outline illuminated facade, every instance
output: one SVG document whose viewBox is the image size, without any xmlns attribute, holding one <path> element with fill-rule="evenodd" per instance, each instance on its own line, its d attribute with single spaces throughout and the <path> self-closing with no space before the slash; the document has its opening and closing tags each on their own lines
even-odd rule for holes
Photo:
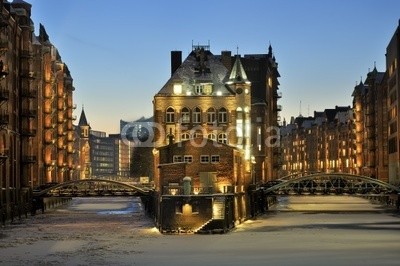
<svg viewBox="0 0 400 266">
<path fill-rule="evenodd" d="M 50 42 L 44 27 L 40 25 L 39 36 L 35 36 L 33 23 L 31 19 L 31 5 L 23 1 L 0 1 L 0 132 L 0 203 L 1 213 L 10 218 L 12 214 L 21 213 L 28 204 L 32 189 L 48 182 L 63 182 L 72 178 L 75 169 L 73 139 L 73 90 L 72 79 L 67 66 L 62 61 L 56 49 Z"/>
<path fill-rule="evenodd" d="M 40 24 L 40 33 L 36 43 L 38 54 L 41 57 L 39 70 L 41 78 L 38 85 L 41 89 L 42 106 L 41 111 L 38 128 L 42 131 L 43 137 L 43 168 L 45 175 L 45 182 L 55 182 L 59 183 L 74 179 L 76 169 L 74 141 L 75 141 L 75 132 L 73 122 L 76 118 L 73 113 L 76 106 L 73 102 L 73 81 L 67 65 L 63 63 L 56 47 L 50 43 L 48 36 L 43 26 Z"/>
<path fill-rule="evenodd" d="M 267 54 L 238 56 L 231 56 L 231 52 L 225 50 L 218 56 L 211 54 L 209 45 L 194 45 L 191 52 L 183 62 L 180 50 L 171 52 L 171 77 L 154 97 L 154 150 L 154 181 L 156 190 L 160 195 L 159 215 L 157 219 L 161 229 L 172 230 L 178 225 L 189 229 L 212 227 L 209 223 L 215 223 L 215 227 L 226 230 L 232 227 L 234 223 L 246 218 L 249 206 L 255 204 L 245 193 L 251 184 L 262 183 L 277 177 L 278 162 L 277 141 L 278 112 L 282 109 L 276 104 L 281 95 L 277 92 L 279 84 L 277 66 L 270 46 Z M 185 207 L 176 211 L 173 206 L 182 204 L 184 195 L 190 195 L 192 202 L 186 202 Z M 214 210 L 225 210 L 218 217 L 214 216 Z M 193 188 L 185 192 L 186 179 Z M 201 196 L 195 192 L 202 191 Z M 201 226 L 202 221 L 208 224 Z M 219 202 L 215 207 L 213 202 Z M 210 195 L 206 200 L 205 194 Z M 213 186 L 211 190 L 205 189 Z"/>
<path fill-rule="evenodd" d="M 354 89 L 353 94 L 354 126 L 356 142 L 356 153 L 355 157 L 356 161 L 355 172 L 358 174 L 373 177 L 386 182 L 388 181 L 388 132 L 387 85 L 385 72 L 378 72 L 376 68 L 368 73 L 365 82 L 360 82 Z"/>
<path fill-rule="evenodd" d="M 389 116 L 388 127 L 388 150 L 389 156 L 388 160 L 389 170 L 389 183 L 396 185 L 400 185 L 400 133 L 399 129 L 400 121 L 399 110 L 400 88 L 400 70 L 398 65 L 400 61 L 400 22 L 395 32 L 386 49 L 386 69 L 387 75 L 388 97 L 388 112 Z"/>
<path fill-rule="evenodd" d="M 314 112 L 314 117 L 298 117 L 294 119 L 289 124 L 281 126 L 282 163 L 282 176 L 298 173 L 333 172 L 356 173 L 355 152 L 354 146 L 355 140 L 353 118 L 353 113 L 351 107 L 340 107 L 336 106 L 335 109 L 326 109 L 322 112 Z"/>
<path fill-rule="evenodd" d="M 254 182 L 261 183 L 276 178 L 279 167 L 279 149 L 277 141 L 278 112 L 282 109 L 276 102 L 281 96 L 278 92 L 278 77 L 277 64 L 270 45 L 267 54 L 236 56 L 232 57 L 230 51 L 224 51 L 218 56 L 213 55 L 209 50 L 209 46 L 193 46 L 192 53 L 181 63 L 181 52 L 177 51 L 171 52 L 172 77 L 154 97 L 154 121 L 157 125 L 161 125 L 161 130 L 156 130 L 156 147 L 167 145 L 171 136 L 175 143 L 200 136 L 236 147 L 243 150 L 245 158 L 249 162 L 246 166 L 246 173 L 254 175 Z"/>
<path fill-rule="evenodd" d="M 76 128 L 76 136 L 77 134 L 76 143 L 76 149 L 78 152 L 78 158 L 79 162 L 77 167 L 78 169 L 77 175 L 77 179 L 86 179 L 91 178 L 92 173 L 91 162 L 91 151 L 89 138 L 91 129 L 86 117 L 83 107 L 81 113 L 79 120 L 79 122 Z"/>
</svg>

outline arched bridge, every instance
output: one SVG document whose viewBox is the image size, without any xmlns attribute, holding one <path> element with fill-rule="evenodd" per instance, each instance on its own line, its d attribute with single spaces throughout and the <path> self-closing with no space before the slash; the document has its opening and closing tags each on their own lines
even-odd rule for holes
<svg viewBox="0 0 400 266">
<path fill-rule="evenodd" d="M 289 178 L 273 181 L 268 185 L 268 183 L 263 186 L 264 192 L 271 195 L 289 195 L 320 194 L 351 194 L 362 195 L 366 194 L 371 195 L 377 195 L 400 194 L 400 188 L 379 180 L 368 177 L 344 173 L 317 173 L 301 176 L 290 176 Z"/>
<path fill-rule="evenodd" d="M 66 196 L 70 197 L 87 196 L 146 196 L 150 194 L 151 189 L 147 187 L 139 185 L 134 185 L 118 181 L 103 179 L 84 179 L 80 180 L 75 180 L 53 185 L 49 187 L 39 190 L 33 192 L 34 196 L 38 197 L 45 196 Z"/>
</svg>

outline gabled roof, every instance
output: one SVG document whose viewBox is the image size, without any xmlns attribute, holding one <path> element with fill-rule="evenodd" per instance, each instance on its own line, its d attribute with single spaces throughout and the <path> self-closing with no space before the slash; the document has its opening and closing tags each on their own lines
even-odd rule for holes
<svg viewBox="0 0 400 266">
<path fill-rule="evenodd" d="M 174 84 L 182 84 L 182 94 L 184 95 L 189 92 L 193 93 L 195 83 L 213 83 L 213 91 L 212 95 L 216 95 L 217 92 L 222 95 L 231 95 L 234 93 L 226 87 L 224 82 L 228 74 L 228 70 L 217 57 L 214 56 L 209 50 L 194 49 L 182 63 L 178 69 L 174 72 L 172 76 L 156 95 L 173 95 Z"/>
<path fill-rule="evenodd" d="M 236 83 L 240 83 L 249 82 L 247 75 L 242 64 L 241 63 L 240 58 L 241 57 L 237 56 L 231 72 L 229 77 L 228 82 Z"/>
<path fill-rule="evenodd" d="M 82 110 L 78 125 L 79 126 L 87 126 L 90 124 L 88 124 L 84 110 L 84 108 L 82 108 Z"/>
</svg>

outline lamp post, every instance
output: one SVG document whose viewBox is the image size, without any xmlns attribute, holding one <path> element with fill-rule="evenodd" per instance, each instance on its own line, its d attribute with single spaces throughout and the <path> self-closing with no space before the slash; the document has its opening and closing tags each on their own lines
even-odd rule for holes
<svg viewBox="0 0 400 266">
<path fill-rule="evenodd" d="M 255 166 L 256 162 L 255 157 L 253 154 L 251 157 L 251 172 L 252 184 L 254 185 L 256 184 L 255 180 L 256 182 L 255 177 Z"/>
</svg>

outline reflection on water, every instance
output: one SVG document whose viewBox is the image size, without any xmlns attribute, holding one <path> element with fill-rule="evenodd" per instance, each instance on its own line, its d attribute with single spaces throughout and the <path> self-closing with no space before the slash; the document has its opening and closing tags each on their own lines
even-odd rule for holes
<svg viewBox="0 0 400 266">
<path fill-rule="evenodd" d="M 143 207 L 141 201 L 139 197 L 89 197 L 85 198 L 73 198 L 71 206 L 70 204 L 69 209 L 74 211 L 83 212 L 95 213 L 101 215 L 123 215 L 143 212 Z"/>
</svg>

